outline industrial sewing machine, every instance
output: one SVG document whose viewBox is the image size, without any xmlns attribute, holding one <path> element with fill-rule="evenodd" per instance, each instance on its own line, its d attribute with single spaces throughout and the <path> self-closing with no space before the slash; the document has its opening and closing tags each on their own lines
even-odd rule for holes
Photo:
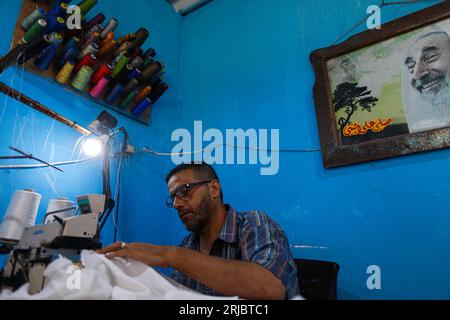
<svg viewBox="0 0 450 320">
<path fill-rule="evenodd" d="M 47 266 L 54 260 L 62 256 L 70 259 L 75 262 L 79 261 L 81 250 L 94 250 L 102 247 L 99 241 L 99 219 L 104 211 L 106 198 L 105 195 L 92 195 L 82 196 L 77 198 L 79 214 L 68 218 L 62 219 L 55 215 L 54 217 L 55 221 L 47 224 L 36 225 L 25 229 L 19 242 L 13 246 L 5 266 L 0 275 L 0 291 L 4 289 L 8 289 L 13 291 L 21 287 L 24 283 L 29 283 L 28 294 L 34 294 L 40 292 L 46 284 L 46 280 L 44 276 L 44 272 Z"/>
</svg>

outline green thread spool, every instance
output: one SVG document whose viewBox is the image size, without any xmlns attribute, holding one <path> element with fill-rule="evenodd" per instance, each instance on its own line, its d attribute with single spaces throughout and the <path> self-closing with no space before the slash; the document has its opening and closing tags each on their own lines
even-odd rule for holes
<svg viewBox="0 0 450 320">
<path fill-rule="evenodd" d="M 124 101 L 120 104 L 120 108 L 124 110 L 128 109 L 132 106 L 131 105 L 133 102 L 139 91 L 137 89 L 133 91 L 123 100 Z"/>
<path fill-rule="evenodd" d="M 36 23 L 34 23 L 31 27 L 24 35 L 22 39 L 22 43 L 27 43 L 32 41 L 38 38 L 42 35 L 43 35 L 47 26 L 47 22 L 43 19 L 39 19 Z"/>
<path fill-rule="evenodd" d="M 120 72 L 128 63 L 130 59 L 131 58 L 125 55 L 122 55 L 120 59 L 117 63 L 111 74 L 112 79 L 113 78 L 116 78 L 117 76 Z"/>
<path fill-rule="evenodd" d="M 91 67 L 87 66 L 83 66 L 77 74 L 72 82 L 72 86 L 77 89 L 81 91 L 83 91 L 86 87 L 94 71 Z"/>
<path fill-rule="evenodd" d="M 78 4 L 78 6 L 80 9 L 82 16 L 85 16 L 87 12 L 91 10 L 98 2 L 98 0 L 85 0 Z"/>
</svg>

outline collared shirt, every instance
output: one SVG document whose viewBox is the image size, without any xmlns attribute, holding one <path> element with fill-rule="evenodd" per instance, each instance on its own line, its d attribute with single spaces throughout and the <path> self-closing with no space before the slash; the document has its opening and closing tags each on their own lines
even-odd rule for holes
<svg viewBox="0 0 450 320">
<path fill-rule="evenodd" d="M 286 296 L 288 299 L 293 297 L 299 293 L 296 266 L 293 260 L 286 235 L 279 225 L 263 212 L 259 211 L 255 211 L 237 212 L 233 207 L 226 205 L 227 210 L 225 222 L 216 240 L 213 244 L 209 255 L 228 259 L 254 262 L 259 264 L 274 274 L 277 278 L 281 280 L 286 289 Z M 208 295 L 222 296 L 221 294 L 178 271 L 174 270 L 171 277 L 178 282 L 201 293 Z M 181 242 L 180 247 L 189 248 L 193 250 L 200 251 L 200 235 L 196 233 L 191 233 Z"/>
</svg>

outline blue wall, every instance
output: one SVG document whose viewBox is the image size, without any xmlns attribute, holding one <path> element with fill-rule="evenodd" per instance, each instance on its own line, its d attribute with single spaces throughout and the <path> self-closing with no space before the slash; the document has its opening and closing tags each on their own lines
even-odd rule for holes
<svg viewBox="0 0 450 320">
<path fill-rule="evenodd" d="M 260 176 L 258 166 L 219 166 L 226 200 L 239 209 L 262 208 L 285 228 L 292 246 L 309 246 L 317 248 L 292 248 L 296 257 L 332 260 L 341 264 L 338 294 L 340 298 L 363 299 L 450 298 L 450 220 L 447 210 L 450 200 L 449 150 L 445 150 L 329 170 L 324 169 L 320 153 L 281 153 L 279 174 L 275 176 Z M 311 50 L 328 46 L 365 16 L 367 7 L 378 1 L 330 0 L 261 0 L 255 1 L 217 0 L 185 18 L 182 38 L 181 101 L 181 127 L 192 128 L 193 120 L 203 120 L 203 128 L 280 128 L 280 148 L 320 149 L 312 92 L 314 76 L 309 60 Z M 369 291 L 366 286 L 367 267 L 373 264 L 381 266 L 382 290 Z M 384 22 L 420 9 L 419 5 L 384 7 L 381 15 Z"/>
<path fill-rule="evenodd" d="M 202 120 L 204 128 L 280 129 L 280 148 L 320 149 L 312 93 L 314 77 L 309 61 L 309 53 L 316 48 L 328 46 L 363 17 L 372 1 L 334 0 L 247 0 L 216 0 L 186 18 L 178 17 L 164 0 L 141 1 L 137 0 L 126 2 L 134 16 L 117 10 L 119 1 L 109 0 L 104 13 L 120 13 L 121 28 L 127 31 L 144 25 L 153 32 L 148 44 L 158 50 L 160 56 L 168 65 L 167 81 L 172 87 L 153 109 L 151 126 L 147 127 L 118 115 L 119 121 L 130 133 L 133 144 L 167 152 L 172 148 L 171 133 L 176 128 L 192 129 L 194 120 Z M 240 165 L 217 165 L 222 182 L 226 201 L 238 209 L 263 209 L 282 225 L 288 235 L 295 257 L 333 260 L 341 265 L 338 287 L 339 299 L 369 299 L 450 298 L 450 233 L 449 216 L 445 211 L 449 204 L 449 150 L 445 150 L 329 170 L 323 168 L 320 152 L 306 153 L 284 153 L 280 155 L 280 172 L 274 176 L 260 176 L 260 166 Z M 119 237 L 126 241 L 145 241 L 161 244 L 174 244 L 179 242 L 185 233 L 174 212 L 164 208 L 163 203 L 167 192 L 163 177 L 172 165 L 170 158 L 138 154 L 126 161 L 123 173 Z M 0 155 L 10 154 L 8 146 L 15 145 L 51 161 L 73 159 L 72 150 L 79 136 L 76 132 L 2 95 L 0 99 Z M 100 163 L 93 162 L 65 168 L 67 172 L 63 174 L 47 169 L 28 171 L 0 171 L 0 217 L 5 210 L 14 190 L 27 187 L 37 190 L 47 199 L 58 196 L 74 197 L 84 193 L 101 191 Z M 20 70 L 10 70 L 0 79 L 85 126 L 102 110 L 100 106 L 90 103 Z M 19 7 L 18 1 L 9 0 L 0 2 L 0 13 L 4 34 L 11 35 Z M 373 264 L 381 266 L 382 290 L 369 291 L 366 286 L 366 268 Z M 385 7 L 382 12 L 384 22 L 420 9 L 419 5 Z M 1 53 L 7 51 L 9 36 L 0 40 Z M 104 236 L 106 243 L 111 238 L 111 224 Z"/>
</svg>

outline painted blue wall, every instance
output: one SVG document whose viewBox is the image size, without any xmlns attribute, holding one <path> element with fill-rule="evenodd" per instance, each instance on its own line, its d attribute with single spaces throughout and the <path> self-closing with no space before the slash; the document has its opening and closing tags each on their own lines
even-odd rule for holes
<svg viewBox="0 0 450 320">
<path fill-rule="evenodd" d="M 147 146 L 159 151 L 170 151 L 173 145 L 169 138 L 176 127 L 192 130 L 194 120 L 202 120 L 204 129 L 280 128 L 280 148 L 320 149 L 312 93 L 314 77 L 308 56 L 312 50 L 329 45 L 362 18 L 371 1 L 255 0 L 216 0 L 186 18 L 179 17 L 164 0 L 127 1 L 128 11 L 118 10 L 120 1 L 110 0 L 102 8 L 109 17 L 114 13 L 121 21 L 120 30 L 133 30 L 142 25 L 148 27 L 152 34 L 147 44 L 158 50 L 159 57 L 169 65 L 166 78 L 171 88 L 153 109 L 151 126 L 147 127 L 115 114 L 130 133 L 134 146 Z M 222 181 L 226 201 L 240 210 L 263 209 L 282 225 L 288 235 L 295 257 L 333 260 L 341 265 L 338 287 L 339 299 L 366 299 L 450 298 L 449 218 L 446 209 L 449 203 L 449 151 L 445 150 L 329 170 L 323 168 L 320 152 L 280 154 L 280 172 L 274 176 L 260 176 L 260 166 L 240 165 L 218 165 L 217 170 Z M 167 193 L 163 177 L 173 165 L 169 158 L 151 156 L 139 153 L 126 161 L 123 173 L 119 236 L 122 240 L 172 244 L 178 243 L 185 233 L 174 212 L 164 208 L 163 203 Z M 15 145 L 51 161 L 70 160 L 78 157 L 78 150 L 71 154 L 79 136 L 76 132 L 2 95 L 0 99 L 0 155 L 10 154 L 8 146 Z M 50 169 L 26 171 L 0 171 L 0 218 L 4 213 L 14 189 L 32 188 L 42 194 L 41 216 L 49 198 L 64 196 L 71 198 L 84 193 L 101 191 L 100 162 L 92 162 L 64 168 L 67 173 L 61 174 Z M 103 109 L 21 70 L 10 70 L 0 79 L 85 126 Z M 0 1 L 0 15 L 5 36 L 0 41 L 0 53 L 6 53 L 20 5 L 19 0 Z M 382 273 L 382 291 L 369 291 L 366 286 L 366 268 L 373 264 L 380 265 Z M 383 8 L 383 22 L 422 8 L 418 5 Z M 105 243 L 112 240 L 111 222 L 104 236 Z"/>
<path fill-rule="evenodd" d="M 219 166 L 218 170 L 223 182 L 225 199 L 239 209 L 262 208 L 284 227 L 292 246 L 310 246 L 315 248 L 292 248 L 295 257 L 337 261 L 341 266 L 338 287 L 338 297 L 350 299 L 371 299 L 450 298 L 450 219 L 447 210 L 450 200 L 449 150 L 445 150 L 329 170 L 324 169 L 320 153 L 281 153 L 279 174 L 275 176 L 260 176 L 258 166 Z M 216 0 L 184 19 L 182 40 L 181 105 L 179 117 L 182 127 L 192 128 L 194 120 L 203 120 L 203 128 L 210 128 L 280 128 L 280 148 L 320 149 L 312 91 L 314 76 L 309 60 L 311 50 L 330 45 L 365 16 L 367 7 L 378 1 L 332 0 L 260 0 L 256 1 Z M 382 290 L 369 291 L 366 286 L 367 267 L 373 264 L 380 266 L 382 275 Z M 418 5 L 384 7 L 382 11 L 383 22 L 402 16 L 422 8 Z"/>
</svg>

